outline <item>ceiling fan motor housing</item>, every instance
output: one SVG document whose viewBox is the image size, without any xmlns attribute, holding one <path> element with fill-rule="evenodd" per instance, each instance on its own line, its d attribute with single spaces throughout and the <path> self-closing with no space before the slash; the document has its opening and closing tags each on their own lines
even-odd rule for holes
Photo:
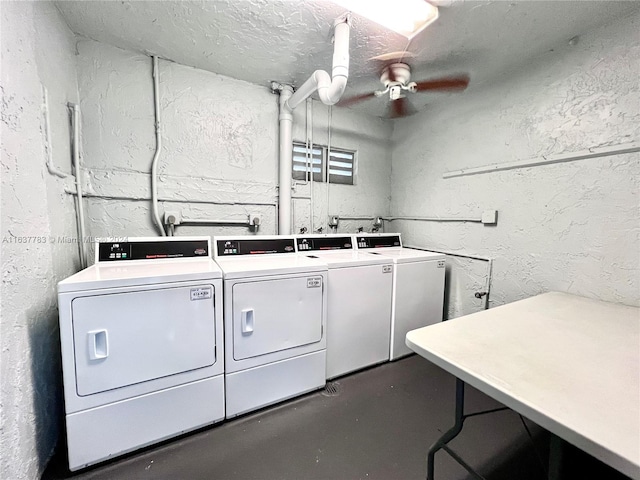
<svg viewBox="0 0 640 480">
<path fill-rule="evenodd" d="M 386 67 L 383 71 L 381 75 L 381 82 L 387 87 L 391 84 L 400 84 L 405 85 L 409 82 L 410 78 L 410 68 L 407 64 L 401 63 L 395 63 Z"/>
</svg>

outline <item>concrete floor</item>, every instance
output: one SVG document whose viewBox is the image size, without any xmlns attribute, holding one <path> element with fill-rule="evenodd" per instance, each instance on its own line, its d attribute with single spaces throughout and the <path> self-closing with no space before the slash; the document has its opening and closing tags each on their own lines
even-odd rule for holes
<svg viewBox="0 0 640 480">
<path fill-rule="evenodd" d="M 428 448 L 453 422 L 455 378 L 417 355 L 402 360 L 372 368 L 337 380 L 338 394 L 333 396 L 321 391 L 181 437 L 73 475 L 67 471 L 63 452 L 52 463 L 42 479 L 111 480 L 115 479 L 256 480 L 352 479 L 387 480 L 424 479 L 426 470 L 426 455 Z M 518 415 L 509 410 L 468 419 L 462 433 L 449 445 L 489 480 L 540 480 L 546 478 L 542 465 L 547 465 L 548 433 L 528 421 L 537 449 L 533 447 Z M 564 478 L 599 478 L 613 480 L 626 478 L 583 453 L 569 447 L 565 451 Z M 472 477 L 442 451 L 436 458 L 436 480 L 465 480 Z M 467 386 L 466 412 L 498 407 L 497 402 Z"/>
</svg>

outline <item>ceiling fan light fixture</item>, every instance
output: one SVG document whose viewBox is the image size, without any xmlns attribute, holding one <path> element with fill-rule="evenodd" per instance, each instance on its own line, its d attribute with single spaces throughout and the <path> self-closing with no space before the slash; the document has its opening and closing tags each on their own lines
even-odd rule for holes
<svg viewBox="0 0 640 480">
<path fill-rule="evenodd" d="M 352 12 L 373 21 L 410 39 L 420 32 L 438 18 L 438 8 L 424 0 L 332 0 L 337 4 L 348 9 Z"/>
</svg>

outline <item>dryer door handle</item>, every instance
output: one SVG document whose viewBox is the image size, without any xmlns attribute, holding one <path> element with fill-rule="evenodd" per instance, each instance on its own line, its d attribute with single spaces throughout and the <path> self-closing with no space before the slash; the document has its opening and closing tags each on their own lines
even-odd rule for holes
<svg viewBox="0 0 640 480">
<path fill-rule="evenodd" d="M 241 311 L 241 330 L 243 334 L 251 334 L 254 330 L 254 309 L 245 309 Z"/>
<path fill-rule="evenodd" d="M 108 338 L 108 334 L 106 328 L 101 330 L 89 331 L 88 334 L 89 360 L 99 360 L 107 358 L 109 354 Z"/>
</svg>

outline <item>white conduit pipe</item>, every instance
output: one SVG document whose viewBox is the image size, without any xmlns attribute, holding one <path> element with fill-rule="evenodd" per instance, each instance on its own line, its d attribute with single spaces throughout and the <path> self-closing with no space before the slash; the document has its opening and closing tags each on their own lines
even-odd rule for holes
<svg viewBox="0 0 640 480">
<path fill-rule="evenodd" d="M 43 98 L 42 109 L 44 117 L 45 137 L 45 148 L 47 156 L 46 165 L 49 173 L 60 178 L 66 178 L 68 175 L 55 167 L 53 162 L 51 133 L 48 100 L 48 93 L 46 87 L 42 86 L 42 92 Z"/>
<path fill-rule="evenodd" d="M 196 219 L 182 218 L 180 224 L 181 225 L 206 225 L 229 226 L 251 226 L 250 220 L 229 220 L 207 219 Z"/>
<path fill-rule="evenodd" d="M 335 215 L 338 216 L 340 220 L 374 220 L 379 217 L 377 216 L 353 216 L 349 217 L 347 216 Z"/>
<path fill-rule="evenodd" d="M 155 125 L 156 147 L 151 168 L 151 182 L 152 204 L 152 209 L 153 219 L 162 236 L 166 236 L 165 230 L 160 218 L 158 210 L 157 174 L 157 168 L 162 146 L 161 141 L 160 97 L 159 86 L 158 57 L 152 55 L 153 67 L 154 103 Z"/>
<path fill-rule="evenodd" d="M 293 143 L 292 136 L 293 116 L 291 110 L 284 106 L 293 93 L 293 88 L 287 85 L 283 85 L 280 93 L 279 102 L 279 141 L 280 147 L 279 156 L 280 160 L 279 169 L 279 200 L 278 223 L 278 234 L 291 234 L 291 216 L 292 208 L 291 201 Z"/>
<path fill-rule="evenodd" d="M 479 223 L 483 223 L 481 218 L 467 218 L 445 217 L 416 217 L 403 216 L 399 217 L 382 217 L 383 220 L 391 222 L 396 220 L 417 221 L 442 222 L 464 222 Z"/>
<path fill-rule="evenodd" d="M 73 162 L 75 174 L 77 201 L 77 218 L 79 233 L 79 248 L 81 268 L 87 268 L 87 256 L 85 239 L 86 235 L 85 231 L 84 214 L 82 186 L 82 177 L 80 165 L 79 139 L 80 110 L 78 105 L 69 103 L 68 106 L 72 110 L 73 144 Z"/>
<path fill-rule="evenodd" d="M 180 198 L 158 197 L 159 201 L 178 203 L 188 203 L 207 204 L 233 206 L 239 205 L 246 206 L 264 206 L 275 207 L 278 205 L 274 202 L 245 202 L 223 201 Z M 82 194 L 86 198 L 97 198 L 109 200 L 149 201 L 151 199 L 147 196 L 129 195 L 113 195 L 94 193 L 88 193 L 86 192 Z M 72 195 L 77 195 L 77 193 L 74 189 L 64 188 L 65 193 Z"/>
</svg>

